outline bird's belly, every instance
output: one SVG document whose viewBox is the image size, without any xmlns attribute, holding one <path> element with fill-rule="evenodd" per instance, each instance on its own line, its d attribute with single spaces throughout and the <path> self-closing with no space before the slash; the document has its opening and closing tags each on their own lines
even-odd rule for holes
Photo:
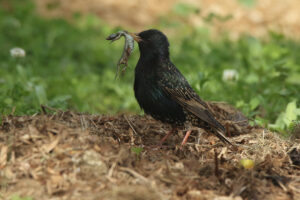
<svg viewBox="0 0 300 200">
<path fill-rule="evenodd" d="M 134 88 L 135 92 L 135 96 L 140 106 L 144 111 L 145 113 L 150 115 L 157 120 L 168 123 L 172 124 L 181 125 L 185 122 L 185 115 L 181 106 L 172 99 L 166 95 L 164 91 L 159 88 L 156 83 L 148 83 L 147 80 L 139 80 L 139 82 L 135 81 Z"/>
</svg>

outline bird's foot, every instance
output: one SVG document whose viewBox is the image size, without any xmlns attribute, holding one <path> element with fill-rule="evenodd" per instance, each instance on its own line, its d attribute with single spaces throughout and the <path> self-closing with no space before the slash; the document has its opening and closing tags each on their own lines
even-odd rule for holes
<svg viewBox="0 0 300 200">
<path fill-rule="evenodd" d="M 166 141 L 169 136 L 173 134 L 176 130 L 174 127 L 173 129 L 168 132 L 160 141 L 159 146 L 162 146 L 165 141 Z"/>
</svg>

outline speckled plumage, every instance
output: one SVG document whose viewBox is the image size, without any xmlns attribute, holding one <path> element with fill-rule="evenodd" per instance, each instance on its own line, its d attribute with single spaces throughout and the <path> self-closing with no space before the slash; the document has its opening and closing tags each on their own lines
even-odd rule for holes
<svg viewBox="0 0 300 200">
<path fill-rule="evenodd" d="M 135 69 L 135 75 L 134 88 L 135 96 L 140 106 L 144 111 L 145 113 L 150 115 L 154 118 L 163 122 L 169 123 L 176 126 L 181 126 L 188 123 L 198 127 L 203 128 L 219 137 L 223 142 L 230 143 L 228 139 L 222 134 L 225 130 L 223 126 L 217 121 L 209 110 L 205 102 L 201 100 L 199 96 L 195 92 L 181 73 L 169 59 L 169 44 L 166 36 L 160 31 L 152 29 L 139 33 L 138 36 L 143 40 L 139 42 L 140 58 Z"/>
</svg>

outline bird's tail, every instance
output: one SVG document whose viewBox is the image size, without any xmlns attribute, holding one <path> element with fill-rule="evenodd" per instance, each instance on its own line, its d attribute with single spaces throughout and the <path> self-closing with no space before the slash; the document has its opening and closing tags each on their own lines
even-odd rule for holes
<svg viewBox="0 0 300 200">
<path fill-rule="evenodd" d="M 219 138 L 220 140 L 226 144 L 230 144 L 230 145 L 234 146 L 230 140 L 220 131 L 215 129 L 214 131 L 213 129 L 213 134 Z"/>
</svg>

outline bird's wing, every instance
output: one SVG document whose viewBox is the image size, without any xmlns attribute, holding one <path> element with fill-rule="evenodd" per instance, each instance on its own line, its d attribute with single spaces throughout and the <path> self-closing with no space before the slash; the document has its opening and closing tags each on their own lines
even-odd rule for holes
<svg viewBox="0 0 300 200">
<path fill-rule="evenodd" d="M 215 119 L 213 115 L 208 109 L 205 102 L 203 102 L 198 96 L 194 96 L 197 94 L 193 94 L 194 92 L 190 93 L 192 94 L 187 94 L 187 92 L 184 88 L 183 91 L 179 88 L 171 88 L 165 87 L 164 90 L 179 104 L 184 108 L 207 123 L 214 128 L 223 132 L 225 131 L 224 127 Z"/>
<path fill-rule="evenodd" d="M 187 81 L 177 68 L 171 63 L 169 64 L 161 74 L 160 72 L 161 80 L 159 86 L 173 99 L 184 108 L 207 123 L 212 127 L 222 132 L 225 132 L 225 128 L 214 118 L 213 114 L 209 111 L 206 103 L 200 99 L 200 98 L 196 93 L 191 87 Z"/>
<path fill-rule="evenodd" d="M 180 90 L 176 89 L 171 89 L 167 87 L 165 87 L 165 91 L 167 91 L 171 96 L 174 100 L 187 110 L 204 121 L 208 123 L 215 131 L 211 132 L 225 143 L 232 145 L 233 145 L 227 137 L 223 134 L 225 130 L 224 126 L 217 121 L 213 116 L 211 112 L 209 111 L 205 105 L 205 102 L 202 101 L 194 91 L 191 92 L 192 94 L 186 96 L 186 94 L 183 94 Z M 187 96 L 189 96 L 192 98 L 187 98 Z M 186 90 L 183 91 L 186 93 Z"/>
</svg>

